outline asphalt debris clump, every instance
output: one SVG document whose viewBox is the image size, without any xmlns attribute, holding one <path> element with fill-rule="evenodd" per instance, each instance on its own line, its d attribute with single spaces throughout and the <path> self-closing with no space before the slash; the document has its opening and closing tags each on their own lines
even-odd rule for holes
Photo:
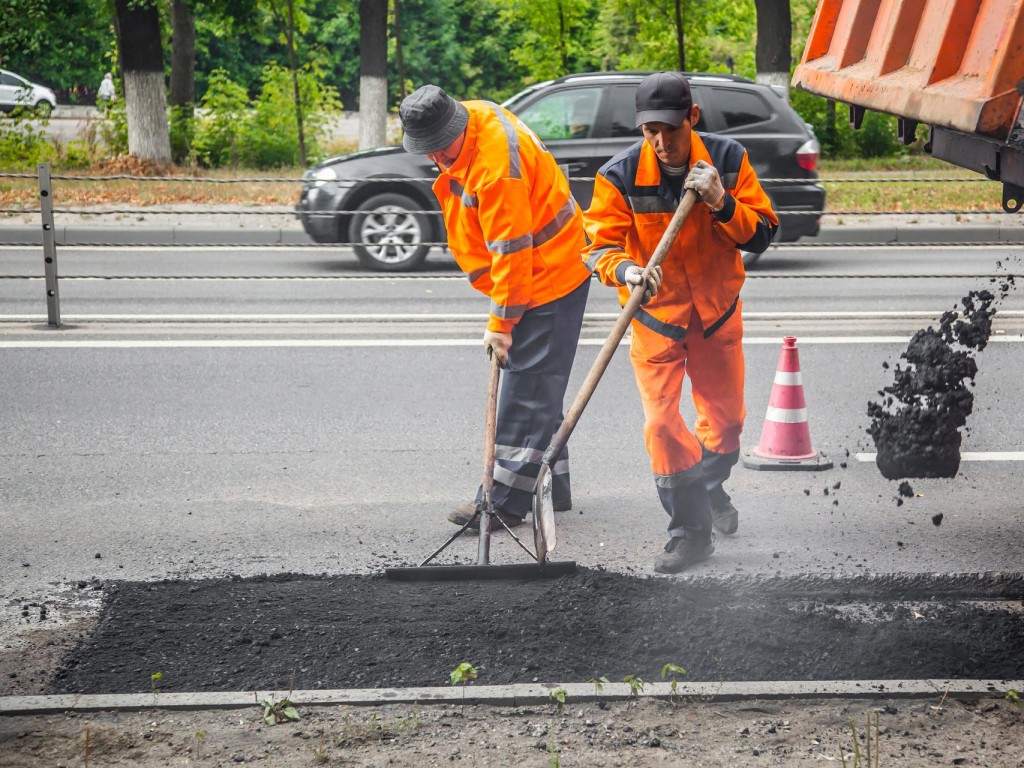
<svg viewBox="0 0 1024 768">
<path fill-rule="evenodd" d="M 931 326 L 916 332 L 901 357 L 907 363 L 895 365 L 893 383 L 878 392 L 881 401 L 869 401 L 867 414 L 872 419 L 867 431 L 874 440 L 877 452 L 876 463 L 882 475 L 888 479 L 915 478 L 952 478 L 959 470 L 962 429 L 973 410 L 974 396 L 971 391 L 978 368 L 974 355 L 984 350 L 991 335 L 995 306 L 1015 286 L 1013 275 L 992 279 L 999 282 L 998 295 L 987 289 L 970 291 L 955 307 L 942 315 L 937 329 Z"/>
</svg>

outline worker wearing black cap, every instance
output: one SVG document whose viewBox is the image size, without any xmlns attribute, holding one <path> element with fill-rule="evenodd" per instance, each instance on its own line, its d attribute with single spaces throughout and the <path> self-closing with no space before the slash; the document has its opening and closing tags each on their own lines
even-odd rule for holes
<svg viewBox="0 0 1024 768">
<path fill-rule="evenodd" d="M 443 212 L 450 251 L 474 288 L 490 297 L 489 316 L 483 340 L 485 350 L 495 355 L 505 371 L 497 412 L 493 504 L 496 514 L 510 527 L 521 524 L 531 508 L 541 458 L 561 420 L 563 400 L 579 336 L 591 275 L 579 256 L 585 243 L 581 210 L 571 195 L 568 180 L 538 137 L 515 116 L 495 103 L 480 101 L 457 102 L 436 85 L 424 85 L 402 101 L 399 112 L 407 151 L 428 156 L 441 171 L 432 188 Z M 567 453 L 557 459 L 552 471 L 552 500 L 555 511 L 571 508 Z M 459 505 L 447 518 L 460 526 L 472 521 L 482 496 L 479 488 L 474 502 Z"/>
<path fill-rule="evenodd" d="M 636 93 L 636 123 L 645 138 L 609 160 L 598 172 L 592 204 L 583 218 L 590 241 L 583 258 L 605 284 L 618 287 L 623 305 L 659 242 L 685 189 L 694 189 L 702 199 L 692 211 L 661 265 L 649 278 L 648 291 L 655 294 L 633 319 L 630 356 L 645 411 L 644 433 L 660 502 L 669 516 L 669 541 L 654 565 L 656 571 L 674 574 L 706 559 L 714 552 L 712 528 L 728 536 L 738 529 L 738 513 L 723 486 L 738 458 L 744 418 L 744 367 L 740 292 L 745 276 L 740 249 L 759 253 L 768 248 L 779 222 L 749 162 L 744 148 L 732 139 L 694 131 L 700 119 L 700 105 L 694 104 L 687 79 L 679 72 L 660 72 L 643 79 Z M 688 431 L 679 409 L 685 375 L 689 375 L 696 416 L 693 432 Z"/>
</svg>

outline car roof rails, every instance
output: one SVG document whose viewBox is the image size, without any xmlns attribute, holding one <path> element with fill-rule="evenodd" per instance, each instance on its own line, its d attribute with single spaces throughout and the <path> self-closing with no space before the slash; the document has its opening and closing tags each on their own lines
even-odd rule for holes
<svg viewBox="0 0 1024 768">
<path fill-rule="evenodd" d="M 634 70 L 630 71 L 611 71 L 575 73 L 562 76 L 550 82 L 556 84 L 570 82 L 577 79 L 590 78 L 637 77 L 646 77 L 654 72 L 650 70 L 644 71 Z M 725 80 L 733 82 L 754 83 L 749 79 L 735 74 L 725 73 L 683 72 L 686 77 L 694 77 Z"/>
</svg>

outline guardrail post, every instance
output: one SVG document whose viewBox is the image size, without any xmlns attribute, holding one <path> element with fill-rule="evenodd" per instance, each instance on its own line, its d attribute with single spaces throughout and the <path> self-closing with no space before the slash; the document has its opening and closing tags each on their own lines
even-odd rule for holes
<svg viewBox="0 0 1024 768">
<path fill-rule="evenodd" d="M 39 192 L 42 227 L 42 234 L 48 319 L 49 326 L 56 328 L 61 326 L 57 263 L 52 198 L 52 188 L 49 163 L 39 163 L 38 168 Z"/>
</svg>

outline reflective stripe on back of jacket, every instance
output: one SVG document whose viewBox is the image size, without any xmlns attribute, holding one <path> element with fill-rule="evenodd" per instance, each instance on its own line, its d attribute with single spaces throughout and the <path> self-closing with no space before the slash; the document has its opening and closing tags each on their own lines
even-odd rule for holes
<svg viewBox="0 0 1024 768">
<path fill-rule="evenodd" d="M 489 330 L 508 333 L 527 309 L 565 297 L 591 275 L 579 257 L 585 243 L 581 210 L 571 195 L 568 181 L 544 145 L 527 126 L 499 105 L 483 101 L 466 101 L 469 117 L 464 145 L 456 162 L 442 173 L 432 186 L 444 216 L 450 250 L 474 288 L 491 298 Z"/>
<path fill-rule="evenodd" d="M 727 193 L 724 209 L 717 215 L 698 200 L 663 263 L 664 282 L 656 297 L 638 312 L 637 321 L 670 338 L 682 339 L 694 305 L 708 336 L 734 312 L 745 275 L 740 250 L 764 252 L 777 229 L 778 221 L 741 145 L 727 137 L 691 132 L 690 166 L 702 159 L 717 168 Z M 606 285 L 622 285 L 624 268 L 632 262 L 644 266 L 655 251 L 678 203 L 662 175 L 654 149 L 643 139 L 607 162 L 597 173 L 593 202 L 583 218 L 590 243 L 584 250 L 584 260 Z M 624 287 L 619 290 L 620 303 L 624 305 L 630 292 Z"/>
</svg>

